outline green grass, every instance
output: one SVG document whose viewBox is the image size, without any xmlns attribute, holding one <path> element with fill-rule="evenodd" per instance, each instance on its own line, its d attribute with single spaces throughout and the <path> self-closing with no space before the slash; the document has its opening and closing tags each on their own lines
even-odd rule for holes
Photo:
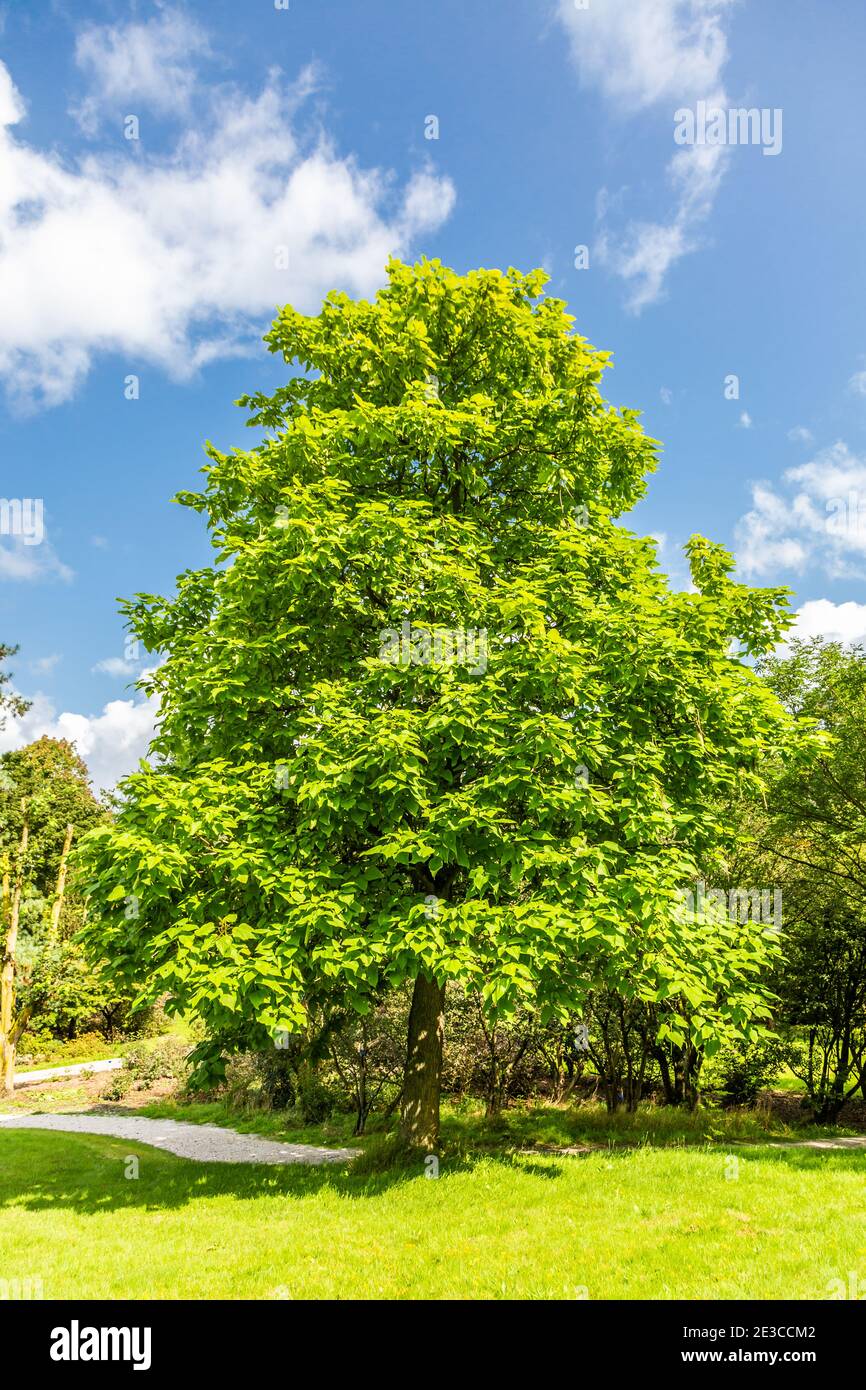
<svg viewBox="0 0 866 1390">
<path fill-rule="evenodd" d="M 776 1090 L 805 1095 L 806 1091 L 806 1085 L 802 1078 L 796 1075 L 786 1066 L 771 1083 L 772 1089 Z"/>
<path fill-rule="evenodd" d="M 700 1109 L 695 1112 L 644 1104 L 633 1114 L 608 1115 L 602 1105 L 585 1103 L 579 1106 L 515 1105 L 494 1119 L 485 1119 L 478 1101 L 442 1103 L 442 1152 L 453 1155 L 529 1148 L 560 1147 L 587 1144 L 613 1148 L 645 1145 L 674 1146 L 817 1138 L 858 1133 L 852 1128 L 801 1124 L 794 1127 L 760 1109 Z M 368 1134 L 359 1139 L 352 1136 L 354 1117 L 338 1114 L 317 1125 L 306 1125 L 294 1111 L 240 1110 L 223 1101 L 193 1102 L 170 1098 L 140 1108 L 141 1115 L 222 1125 L 283 1140 L 333 1146 L 364 1146 L 377 1138 L 378 1126 L 374 1117 Z"/>
<path fill-rule="evenodd" d="M 443 1161 L 439 1180 L 426 1180 L 418 1168 L 363 1179 L 343 1170 L 193 1164 L 148 1147 L 92 1136 L 21 1131 L 0 1133 L 0 1238 L 5 1278 L 41 1277 L 46 1298 L 626 1298 L 826 1298 L 830 1279 L 866 1278 L 866 1212 L 862 1199 L 866 1154 L 753 1148 L 738 1150 L 735 1178 L 724 1149 L 646 1147 L 562 1159 L 502 1154 Z M 139 1178 L 125 1178 L 125 1160 L 134 1153 L 140 1160 Z"/>
</svg>

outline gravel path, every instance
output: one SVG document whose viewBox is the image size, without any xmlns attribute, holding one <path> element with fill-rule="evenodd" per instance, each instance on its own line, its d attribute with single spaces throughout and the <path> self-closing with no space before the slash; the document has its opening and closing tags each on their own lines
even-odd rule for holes
<svg viewBox="0 0 866 1390">
<path fill-rule="evenodd" d="M 807 1148 L 819 1150 L 862 1149 L 866 1148 L 866 1136 L 858 1136 L 854 1137 L 842 1137 L 796 1141 L 774 1141 L 761 1145 L 765 1147 L 792 1148 Z"/>
<path fill-rule="evenodd" d="M 303 1144 L 283 1143 L 252 1134 L 242 1134 L 230 1129 L 208 1124 L 195 1124 L 137 1116 L 78 1114 L 13 1114 L 0 1116 L 0 1133 L 7 1128 L 34 1128 L 59 1131 L 92 1133 L 130 1140 L 163 1149 L 182 1157 L 200 1162 L 271 1164 L 321 1164 L 346 1163 L 358 1154 L 358 1149 L 329 1149 Z"/>
<path fill-rule="evenodd" d="M 103 1073 L 121 1068 L 124 1064 L 124 1058 L 112 1058 L 98 1061 L 19 1072 L 15 1074 L 15 1086 L 35 1084 L 55 1079 L 93 1073 Z"/>
</svg>

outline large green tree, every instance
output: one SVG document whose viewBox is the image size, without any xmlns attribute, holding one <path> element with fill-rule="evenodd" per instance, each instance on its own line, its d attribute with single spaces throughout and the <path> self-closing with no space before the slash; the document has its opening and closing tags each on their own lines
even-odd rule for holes
<svg viewBox="0 0 866 1390">
<path fill-rule="evenodd" d="M 491 1018 L 533 999 L 550 1015 L 578 1006 L 588 987 L 608 984 L 640 998 L 672 1000 L 665 1029 L 706 1041 L 745 1025 L 763 1009 L 755 978 L 769 946 L 760 928 L 676 911 L 679 894 L 730 833 L 716 807 L 790 737 L 778 703 L 736 654 L 770 650 L 786 624 L 784 591 L 736 585 L 727 553 L 699 537 L 688 545 L 695 592 L 672 592 L 657 565 L 654 545 L 614 521 L 640 499 L 657 454 L 633 411 L 610 408 L 598 389 L 608 358 L 578 336 L 561 300 L 544 296 L 545 274 L 479 270 L 460 277 L 437 262 L 392 263 L 386 287 L 369 303 L 333 292 L 315 317 L 283 309 L 267 340 L 294 370 L 276 392 L 243 399 L 265 438 L 250 450 L 210 451 L 204 488 L 177 499 L 206 515 L 216 552 L 213 565 L 181 575 L 174 598 L 141 595 L 124 606 L 132 630 L 161 661 L 144 686 L 161 700 L 155 764 L 128 778 L 118 820 L 91 835 L 85 849 L 91 896 L 90 940 L 124 972 L 205 1019 L 209 1037 L 198 1058 L 213 1073 L 223 1052 L 304 1027 L 308 1008 L 337 981 L 361 1012 L 380 982 L 414 981 L 403 1095 L 403 1126 L 413 1144 L 436 1144 L 445 982 L 453 978 L 478 991 Z"/>
</svg>

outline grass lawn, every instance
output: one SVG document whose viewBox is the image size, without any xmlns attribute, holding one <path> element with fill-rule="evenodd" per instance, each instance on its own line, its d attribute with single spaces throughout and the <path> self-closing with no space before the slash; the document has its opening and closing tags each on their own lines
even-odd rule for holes
<svg viewBox="0 0 866 1390">
<path fill-rule="evenodd" d="M 444 1159 L 438 1181 L 414 1169 L 363 1177 L 341 1170 L 193 1164 L 145 1146 L 95 1136 L 20 1131 L 0 1133 L 0 1237 L 5 1279 L 41 1277 L 45 1298 L 652 1298 L 826 1298 L 830 1279 L 866 1278 L 866 1208 L 862 1199 L 866 1154 L 739 1147 L 734 1177 L 725 1147 L 636 1147 L 600 1151 L 582 1159 L 527 1156 L 503 1151 Z M 125 1178 L 125 1160 L 133 1153 L 140 1159 L 139 1178 Z"/>
</svg>

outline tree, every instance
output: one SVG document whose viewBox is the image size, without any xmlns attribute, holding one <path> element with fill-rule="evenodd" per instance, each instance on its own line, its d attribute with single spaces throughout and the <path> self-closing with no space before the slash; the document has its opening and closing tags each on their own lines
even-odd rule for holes
<svg viewBox="0 0 866 1390">
<path fill-rule="evenodd" d="M 11 1090 L 14 1084 L 14 1046 L 20 1033 L 13 1031 L 14 974 L 21 905 L 21 877 L 17 871 L 13 887 L 10 860 L 0 851 L 0 940 L 3 944 L 0 959 L 0 1092 Z M 10 680 L 10 675 L 1 668 L 8 658 L 17 652 L 17 648 L 0 644 L 0 730 L 5 726 L 5 716 L 10 713 L 19 716 L 27 711 L 29 704 L 13 692 L 4 691 Z M 27 847 L 28 831 L 25 818 L 22 824 L 15 869 L 20 869 Z M 3 816 L 0 812 L 0 838 L 4 832 Z M 4 785 L 0 780 L 0 795 Z"/>
<path fill-rule="evenodd" d="M 1 669 L 8 658 L 17 653 L 18 648 L 6 646 L 0 643 L 0 729 L 4 728 L 6 715 L 22 716 L 30 707 L 30 703 L 19 696 L 14 692 L 4 691 L 4 687 L 8 686 L 11 678 L 9 673 Z"/>
<path fill-rule="evenodd" d="M 866 1083 L 866 915 L 862 906 L 866 879 L 866 800 L 862 791 L 866 760 L 866 651 L 819 639 L 793 641 L 786 653 L 762 661 L 760 671 L 789 713 L 814 726 L 817 756 L 793 759 L 769 773 L 767 803 L 753 810 L 751 832 L 755 854 L 761 857 L 783 889 L 785 929 L 784 952 L 772 983 L 779 996 L 778 1019 L 805 1045 L 802 1065 L 790 1064 L 802 1075 L 817 1121 L 834 1121 L 846 1099 Z"/>
<path fill-rule="evenodd" d="M 866 653 L 861 646 L 848 647 L 817 638 L 810 641 L 794 640 L 787 655 L 767 657 L 758 667 L 763 677 L 789 712 L 817 729 L 817 755 L 804 748 L 801 757 L 788 760 L 767 779 L 773 790 L 757 839 L 762 850 L 803 880 L 816 876 L 833 878 L 837 893 L 857 906 L 866 890 L 866 797 L 862 786 L 866 761 Z"/>
<path fill-rule="evenodd" d="M 69 918 L 68 865 L 73 836 L 94 826 L 103 814 L 91 792 L 86 767 L 68 742 L 42 738 L 27 747 L 0 755 L 0 920 L 3 924 L 4 946 L 0 986 L 0 1089 L 8 1094 L 13 1090 L 16 1051 L 21 1035 L 34 1016 L 55 1004 L 68 976 L 74 981 L 74 994 L 79 1001 L 82 994 L 82 961 L 80 949 L 70 943 L 62 921 L 64 910 Z M 81 901 L 73 894 L 73 924 L 81 926 Z"/>
<path fill-rule="evenodd" d="M 794 1050 L 789 1065 L 804 1081 L 808 1098 L 818 1123 L 833 1123 L 845 1103 L 866 1082 L 866 922 L 862 914 L 849 913 L 832 904 L 821 903 L 817 895 L 796 909 L 786 939 L 786 951 L 779 970 L 777 987 L 781 998 L 779 1018 L 805 1040 L 802 1060 Z"/>
<path fill-rule="evenodd" d="M 567 1017 L 590 985 L 610 984 L 637 998 L 688 998 L 691 1035 L 700 1043 L 761 1014 L 762 998 L 755 981 L 769 945 L 755 924 L 721 924 L 673 912 L 679 889 L 730 832 L 714 809 L 723 790 L 752 777 L 790 735 L 781 707 L 731 649 L 769 651 L 786 625 L 784 590 L 750 590 L 731 581 L 728 554 L 698 536 L 688 546 L 695 593 L 672 592 L 657 567 L 654 546 L 614 522 L 640 499 L 657 454 L 632 411 L 609 408 L 598 389 L 608 358 L 577 336 L 562 301 L 543 296 L 545 274 L 478 270 L 461 277 L 436 262 L 390 263 L 386 287 L 369 303 L 332 292 L 316 317 L 283 309 L 267 340 L 297 370 L 276 392 L 242 399 L 266 437 L 254 448 L 223 454 L 210 446 L 205 488 L 176 499 L 206 515 L 216 553 L 214 565 L 180 575 L 173 599 L 143 594 L 123 605 L 131 629 L 162 661 L 142 686 L 161 701 L 155 763 L 128 778 L 117 823 L 95 830 L 84 849 L 91 899 L 88 939 L 126 975 L 204 1019 L 209 1037 L 196 1054 L 201 1074 L 219 1075 L 225 1053 L 304 1026 L 306 1013 L 334 978 L 360 1013 L 381 983 L 413 982 L 401 1119 L 409 1142 L 427 1148 L 437 1144 L 445 984 L 452 979 L 478 992 L 491 1020 L 534 1000 L 545 1017 Z M 665 1026 L 675 1040 L 686 1022 L 674 1008 Z"/>
</svg>

